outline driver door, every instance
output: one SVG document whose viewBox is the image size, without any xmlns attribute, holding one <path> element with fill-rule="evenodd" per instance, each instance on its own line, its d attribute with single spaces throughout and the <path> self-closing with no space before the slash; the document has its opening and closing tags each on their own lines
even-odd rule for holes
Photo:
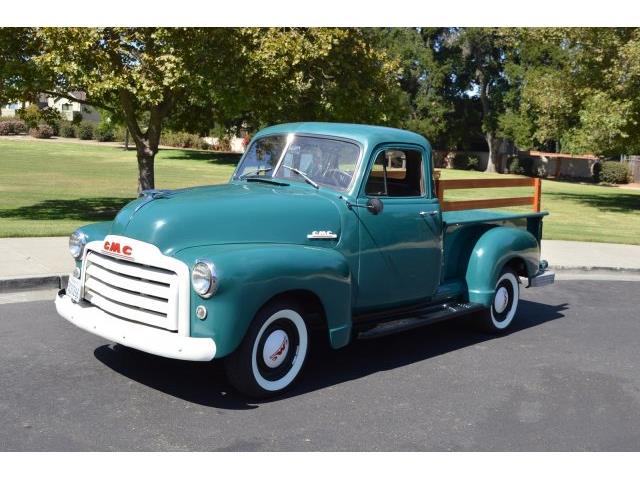
<svg viewBox="0 0 640 480">
<path fill-rule="evenodd" d="M 360 221 L 359 236 L 360 249 L 358 279 L 357 308 L 362 310 L 392 307 L 427 301 L 433 296 L 439 284 L 441 265 L 441 213 L 437 199 L 432 198 L 430 176 L 426 152 L 418 146 L 409 148 L 405 147 L 386 147 L 374 153 L 375 162 L 370 166 L 367 179 L 358 199 L 358 205 L 365 206 L 370 199 L 377 198 L 383 202 L 383 211 L 375 214 L 365 208 L 354 209 Z"/>
</svg>

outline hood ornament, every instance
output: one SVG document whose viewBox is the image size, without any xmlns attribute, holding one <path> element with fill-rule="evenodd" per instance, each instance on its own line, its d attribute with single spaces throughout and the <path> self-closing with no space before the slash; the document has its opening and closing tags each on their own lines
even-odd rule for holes
<svg viewBox="0 0 640 480">
<path fill-rule="evenodd" d="M 321 230 L 317 231 L 314 231 L 307 235 L 307 239 L 335 239 L 339 236 L 337 234 L 329 230 Z"/>
</svg>

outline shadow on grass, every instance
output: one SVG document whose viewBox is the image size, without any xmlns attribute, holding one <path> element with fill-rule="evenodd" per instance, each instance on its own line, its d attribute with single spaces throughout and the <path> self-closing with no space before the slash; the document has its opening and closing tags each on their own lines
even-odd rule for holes
<svg viewBox="0 0 640 480">
<path fill-rule="evenodd" d="M 302 378 L 288 393 L 272 400 L 255 401 L 233 391 L 226 380 L 222 362 L 187 362 L 152 355 L 110 343 L 99 347 L 93 352 L 97 360 L 127 378 L 183 400 L 204 406 L 235 410 L 257 409 L 261 403 L 297 396 L 368 376 L 380 371 L 394 370 L 418 362 L 424 362 L 456 350 L 485 342 L 491 342 L 495 337 L 477 331 L 474 324 L 478 320 L 476 315 L 469 316 L 377 339 L 357 341 L 342 349 L 335 351 L 317 341 L 313 342 L 310 355 Z M 511 333 L 535 327 L 564 317 L 563 311 L 569 308 L 567 304 L 551 305 L 521 300 L 519 318 Z"/>
<path fill-rule="evenodd" d="M 622 213 L 631 213 L 640 211 L 640 195 L 620 192 L 618 191 L 607 192 L 607 194 L 589 194 L 556 192 L 545 192 L 542 199 L 550 197 L 557 200 L 570 201 L 578 202 L 590 206 L 597 208 L 603 211 Z"/>
<path fill-rule="evenodd" d="M 237 165 L 241 157 L 241 154 L 229 152 L 198 151 L 184 150 L 171 150 L 162 150 L 162 159 L 167 160 L 190 160 L 205 161 L 212 164 L 219 165 Z"/>
<path fill-rule="evenodd" d="M 126 204 L 132 200 L 132 198 L 113 197 L 97 197 L 93 198 L 84 198 L 65 200 L 45 200 L 36 204 L 12 209 L 0 209 L 0 218 L 8 218 L 28 220 L 58 220 L 101 221 L 113 219 L 118 211 Z"/>
</svg>

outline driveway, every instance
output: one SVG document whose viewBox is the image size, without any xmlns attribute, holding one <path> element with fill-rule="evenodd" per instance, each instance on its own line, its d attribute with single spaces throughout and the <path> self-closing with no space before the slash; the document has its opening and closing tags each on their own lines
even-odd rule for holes
<svg viewBox="0 0 640 480">
<path fill-rule="evenodd" d="M 374 340 L 357 342 L 340 351 L 315 351 L 297 387 L 284 398 L 262 403 L 252 402 L 230 390 L 219 363 L 201 364 L 169 360 L 114 346 L 65 322 L 55 314 L 52 300 L 0 305 L 0 450 L 636 450 L 640 449 L 640 321 L 637 313 L 639 282 L 566 280 L 550 288 L 524 290 L 517 331 L 502 337 L 489 337 L 472 329 L 473 317 Z"/>
</svg>

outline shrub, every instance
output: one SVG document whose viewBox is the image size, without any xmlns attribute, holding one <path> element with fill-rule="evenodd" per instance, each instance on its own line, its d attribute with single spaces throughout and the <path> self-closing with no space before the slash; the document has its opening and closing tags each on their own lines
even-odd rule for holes
<svg viewBox="0 0 640 480">
<path fill-rule="evenodd" d="M 17 114 L 24 122 L 29 129 L 34 129 L 38 127 L 40 122 L 40 110 L 37 105 L 31 104 L 25 108 L 17 110 Z"/>
<path fill-rule="evenodd" d="M 168 130 L 162 133 L 160 141 L 161 145 L 183 148 L 199 148 L 201 139 L 198 135 L 192 134 L 185 132 L 177 132 Z"/>
<path fill-rule="evenodd" d="M 73 111 L 72 116 L 72 121 L 71 119 L 72 124 L 78 126 L 82 122 L 83 118 L 83 117 L 82 113 L 77 111 Z"/>
<path fill-rule="evenodd" d="M 95 139 L 101 142 L 107 142 L 114 141 L 115 137 L 113 127 L 109 123 L 105 122 L 101 122 L 95 130 L 94 135 Z"/>
<path fill-rule="evenodd" d="M 522 161 L 517 156 L 513 156 L 507 160 L 508 168 L 508 172 L 511 174 L 525 175 L 525 168 Z"/>
<path fill-rule="evenodd" d="M 629 178 L 630 176 L 628 166 L 623 163 L 615 161 L 606 161 L 601 163 L 601 167 L 598 169 L 594 169 L 594 179 L 596 182 L 600 182 L 612 184 L 625 184 L 629 182 Z"/>
<path fill-rule="evenodd" d="M 475 156 L 463 154 L 457 154 L 449 160 L 451 165 L 453 169 L 470 170 L 479 170 L 479 159 Z"/>
<path fill-rule="evenodd" d="M 474 156 L 469 156 L 467 160 L 467 164 L 466 168 L 469 170 L 479 170 L 480 164 L 479 158 Z"/>
<path fill-rule="evenodd" d="M 78 130 L 78 137 L 82 140 L 89 140 L 93 139 L 94 135 L 94 125 L 88 122 L 83 122 L 79 125 Z"/>
<path fill-rule="evenodd" d="M 54 108 L 48 107 L 39 110 L 39 124 L 46 124 L 50 126 L 53 130 L 53 134 L 57 136 L 59 133 L 59 129 L 62 118 L 60 112 Z"/>
<path fill-rule="evenodd" d="M 17 119 L 8 119 L 6 120 L 0 121 L 0 135 L 12 135 L 19 134 L 25 132 L 26 128 L 24 121 Z"/>
<path fill-rule="evenodd" d="M 41 124 L 36 127 L 29 130 L 29 135 L 35 138 L 44 139 L 48 139 L 52 137 L 54 133 L 53 128 L 50 126 L 45 124 Z"/>
<path fill-rule="evenodd" d="M 76 127 L 71 123 L 67 122 L 63 122 L 60 127 L 60 133 L 59 133 L 62 137 L 69 138 L 75 138 L 76 136 Z"/>
<path fill-rule="evenodd" d="M 229 136 L 223 136 L 218 139 L 218 141 L 214 146 L 214 150 L 218 151 L 227 152 L 231 151 L 231 141 Z"/>
</svg>

